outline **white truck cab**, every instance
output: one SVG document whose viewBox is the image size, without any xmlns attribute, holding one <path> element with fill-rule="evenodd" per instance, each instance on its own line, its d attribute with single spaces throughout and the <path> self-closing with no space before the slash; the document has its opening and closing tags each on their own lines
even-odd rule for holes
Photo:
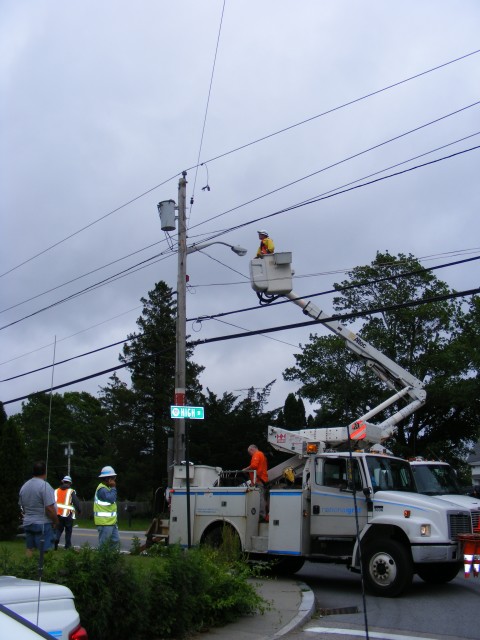
<svg viewBox="0 0 480 640">
<path fill-rule="evenodd" d="M 427 460 L 421 457 L 415 457 L 413 460 L 409 460 L 413 473 L 418 491 L 423 494 L 439 498 L 455 504 L 470 511 L 472 519 L 472 532 L 476 531 L 480 532 L 480 499 L 469 496 L 462 493 L 454 471 L 448 463 L 441 461 Z"/>
</svg>

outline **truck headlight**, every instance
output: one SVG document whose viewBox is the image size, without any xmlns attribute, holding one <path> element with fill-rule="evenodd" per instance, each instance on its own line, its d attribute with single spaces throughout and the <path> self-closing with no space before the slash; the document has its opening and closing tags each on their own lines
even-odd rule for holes
<svg viewBox="0 0 480 640">
<path fill-rule="evenodd" d="M 422 537 L 427 537 L 431 536 L 431 525 L 429 524 L 422 524 L 420 527 L 420 532 Z"/>
</svg>

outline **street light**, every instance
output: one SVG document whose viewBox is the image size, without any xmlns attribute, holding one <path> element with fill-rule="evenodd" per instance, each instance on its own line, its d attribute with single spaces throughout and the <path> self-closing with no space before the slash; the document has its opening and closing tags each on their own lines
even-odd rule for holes
<svg viewBox="0 0 480 640">
<path fill-rule="evenodd" d="M 186 246 L 186 172 L 183 172 L 179 181 L 178 192 L 178 254 L 176 348 L 175 387 L 174 406 L 185 406 L 186 368 L 186 283 L 187 279 L 186 268 L 186 259 L 187 255 L 203 249 L 214 244 L 222 244 L 228 247 L 239 256 L 247 255 L 247 249 L 221 241 L 213 240 Z M 179 464 L 185 460 L 185 418 L 175 419 L 174 433 L 173 462 Z M 163 231 L 171 231 L 175 229 L 175 204 L 173 200 L 161 201 L 157 206 Z M 187 467 L 187 481 L 189 476 L 189 471 Z"/>
<path fill-rule="evenodd" d="M 187 248 L 187 254 L 193 253 L 193 252 L 201 250 L 210 246 L 214 244 L 221 244 L 226 246 L 230 248 L 235 253 L 240 256 L 245 256 L 248 250 L 238 245 L 232 245 L 228 243 L 221 241 L 208 241 L 203 243 L 194 244 Z"/>
</svg>

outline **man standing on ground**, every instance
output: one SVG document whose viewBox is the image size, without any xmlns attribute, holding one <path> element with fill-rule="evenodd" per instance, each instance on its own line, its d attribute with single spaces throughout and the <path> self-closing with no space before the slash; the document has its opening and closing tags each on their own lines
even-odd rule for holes
<svg viewBox="0 0 480 640">
<path fill-rule="evenodd" d="M 265 455 L 260 451 L 256 445 L 252 444 L 248 448 L 248 452 L 251 457 L 250 465 L 243 469 L 243 471 L 249 471 L 252 485 L 255 481 L 255 485 L 259 487 L 260 491 L 260 510 L 259 514 L 260 518 L 265 520 L 267 515 L 267 495 L 268 473 L 268 465 Z M 256 474 L 253 473 L 255 470 Z"/>
<path fill-rule="evenodd" d="M 101 546 L 109 540 L 113 543 L 119 545 L 120 541 L 117 523 L 117 503 L 116 474 L 114 470 L 110 465 L 103 467 L 99 476 L 101 481 L 97 488 L 94 499 L 94 522 L 97 527 L 99 538 L 99 546 Z"/>
<path fill-rule="evenodd" d="M 46 480 L 47 473 L 45 461 L 34 462 L 33 471 L 33 477 L 22 486 L 19 493 L 19 504 L 23 514 L 23 522 L 26 539 L 26 555 L 31 558 L 34 548 L 48 552 L 54 545 L 54 533 L 53 528 L 57 526 L 58 522 L 54 490 Z"/>
<path fill-rule="evenodd" d="M 65 529 L 65 550 L 72 546 L 71 540 L 74 520 L 76 515 L 81 513 L 80 503 L 76 494 L 72 487 L 72 478 L 68 475 L 62 479 L 62 485 L 55 490 L 55 498 L 57 505 L 57 513 L 59 521 L 56 533 L 55 546 L 56 551 L 64 529 Z"/>
</svg>

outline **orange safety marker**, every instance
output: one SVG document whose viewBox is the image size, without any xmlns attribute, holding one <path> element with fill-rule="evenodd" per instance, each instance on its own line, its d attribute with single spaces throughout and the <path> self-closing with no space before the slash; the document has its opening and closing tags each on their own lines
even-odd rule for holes
<svg viewBox="0 0 480 640">
<path fill-rule="evenodd" d="M 350 439 L 357 440 L 364 439 L 366 436 L 366 424 L 362 420 L 358 420 L 351 425 Z"/>
<path fill-rule="evenodd" d="M 473 573 L 473 577 L 478 577 L 480 572 L 480 533 L 476 533 L 470 534 L 459 534 L 458 538 L 463 544 L 464 572 L 465 578 L 467 578 Z"/>
</svg>

